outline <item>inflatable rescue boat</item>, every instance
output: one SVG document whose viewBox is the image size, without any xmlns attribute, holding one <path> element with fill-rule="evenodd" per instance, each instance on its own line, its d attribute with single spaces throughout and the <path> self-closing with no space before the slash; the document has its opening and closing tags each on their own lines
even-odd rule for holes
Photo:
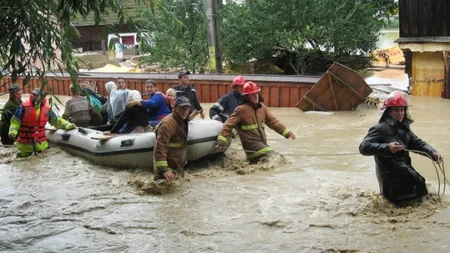
<svg viewBox="0 0 450 253">
<path fill-rule="evenodd" d="M 46 129 L 46 134 L 48 141 L 59 146 L 63 149 L 72 154 L 86 159 L 96 164 L 113 167 L 124 168 L 144 168 L 153 169 L 153 151 L 156 139 L 154 132 L 145 133 L 116 135 L 108 136 L 99 131 L 92 129 L 79 127 L 70 131 Z M 188 144 L 187 157 L 190 162 L 206 156 L 225 152 L 225 148 L 219 151 L 215 149 L 216 140 L 222 128 L 222 122 L 211 120 L 189 121 Z"/>
</svg>

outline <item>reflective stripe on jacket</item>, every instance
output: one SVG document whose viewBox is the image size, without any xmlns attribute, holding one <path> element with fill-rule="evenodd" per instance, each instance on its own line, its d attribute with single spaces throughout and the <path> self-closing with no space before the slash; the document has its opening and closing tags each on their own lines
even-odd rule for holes
<svg viewBox="0 0 450 253">
<path fill-rule="evenodd" d="M 238 131 L 241 142 L 247 157 L 250 160 L 272 151 L 272 148 L 267 145 L 267 140 L 265 130 L 265 125 L 266 125 L 278 133 L 286 138 L 290 135 L 290 130 L 283 125 L 277 118 L 273 116 L 266 106 L 260 103 L 253 105 L 249 103 L 244 103 L 236 108 L 234 112 L 224 124 L 223 128 L 217 140 L 217 144 L 222 146 L 227 145 L 230 140 L 232 129 L 236 127 Z"/>
<path fill-rule="evenodd" d="M 187 144 L 188 124 L 188 120 L 181 120 L 174 112 L 163 119 L 161 121 L 157 126 L 155 131 L 156 133 L 156 142 L 154 150 L 154 169 L 156 178 L 164 178 L 163 174 L 168 171 L 174 172 L 178 169 L 183 167 L 187 160 Z"/>
</svg>

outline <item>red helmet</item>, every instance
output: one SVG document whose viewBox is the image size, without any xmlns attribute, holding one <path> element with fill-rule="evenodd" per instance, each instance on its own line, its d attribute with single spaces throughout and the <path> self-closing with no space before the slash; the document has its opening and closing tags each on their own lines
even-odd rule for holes
<svg viewBox="0 0 450 253">
<path fill-rule="evenodd" d="M 243 76 L 237 76 L 233 79 L 232 86 L 243 86 L 246 82 L 246 81 Z"/>
<path fill-rule="evenodd" d="M 385 109 L 389 107 L 407 107 L 408 105 L 408 103 L 406 99 L 401 92 L 396 91 L 389 94 L 389 95 L 386 100 L 385 100 L 381 109 Z"/>
<path fill-rule="evenodd" d="M 247 82 L 243 87 L 242 95 L 248 95 L 258 93 L 260 90 L 256 84 L 252 82 Z"/>
</svg>

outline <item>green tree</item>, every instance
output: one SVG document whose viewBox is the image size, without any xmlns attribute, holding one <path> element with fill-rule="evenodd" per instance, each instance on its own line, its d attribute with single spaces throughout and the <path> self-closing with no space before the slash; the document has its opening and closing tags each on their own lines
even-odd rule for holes
<svg viewBox="0 0 450 253">
<path fill-rule="evenodd" d="M 80 35 L 71 22 L 76 19 L 84 19 L 89 15 L 93 15 L 96 25 L 104 23 L 102 16 L 112 13 L 116 13 L 121 25 L 126 22 L 133 27 L 133 22 L 124 10 L 123 0 L 2 0 L 0 6 L 0 49 L 1 63 L 0 79 L 7 75 L 11 75 L 12 82 L 16 82 L 17 78 L 21 76 L 25 77 L 24 84 L 28 82 L 32 77 L 42 78 L 44 87 L 46 83 L 45 73 L 54 70 L 53 66 L 60 72 L 67 71 L 76 86 L 79 73 L 78 72 L 78 64 L 72 53 L 71 37 Z M 155 0 L 146 0 L 152 10 L 159 3 Z M 43 67 L 36 67 L 35 62 L 41 62 Z M 105 30 L 114 31 L 113 27 L 107 26 Z M 145 0 L 135 0 L 141 3 L 145 5 Z M 61 57 L 56 56 L 59 49 Z"/>
<path fill-rule="evenodd" d="M 175 18 L 172 22 L 167 22 L 167 18 L 162 15 L 156 15 L 146 10 L 142 11 L 140 14 L 144 21 L 140 23 L 141 27 L 146 33 L 141 39 L 140 52 L 149 54 L 145 61 L 151 64 L 159 64 L 161 68 L 180 67 L 194 72 L 198 71 L 202 72 L 207 64 L 208 60 L 207 28 L 204 3 L 204 0 L 167 0 L 164 4 L 165 9 Z"/>
<path fill-rule="evenodd" d="M 320 64 L 324 70 L 335 60 L 343 61 L 350 57 L 352 62 L 356 59 L 355 55 L 365 55 L 374 50 L 382 24 L 380 18 L 385 11 L 383 6 L 378 5 L 377 1 L 361 0 L 262 0 L 252 1 L 248 0 L 241 3 L 228 2 L 222 10 L 221 16 L 223 17 L 221 29 L 222 45 L 225 60 L 232 65 L 238 65 L 251 59 L 263 59 L 273 62 L 277 59 L 281 59 L 297 74 L 304 74 L 309 72 Z M 363 57 L 359 57 L 363 65 L 368 63 Z M 382 0 L 386 2 L 394 2 L 394 0 Z"/>
</svg>

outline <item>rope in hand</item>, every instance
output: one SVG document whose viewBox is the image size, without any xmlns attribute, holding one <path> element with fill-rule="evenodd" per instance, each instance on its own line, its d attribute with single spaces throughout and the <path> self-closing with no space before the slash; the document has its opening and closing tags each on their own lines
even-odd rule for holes
<svg viewBox="0 0 450 253">
<path fill-rule="evenodd" d="M 438 197 L 440 201 L 441 197 L 439 196 L 443 196 L 445 194 L 446 188 L 446 182 L 450 187 L 450 183 L 446 177 L 444 163 L 444 161 L 442 157 L 437 161 L 434 160 L 432 156 L 425 152 L 417 150 L 413 150 L 405 149 L 406 148 L 402 149 L 405 151 L 414 153 L 422 155 L 430 159 L 431 160 L 436 172 L 438 180 Z M 442 195 L 440 195 L 440 187 L 441 183 L 438 167 L 441 172 L 443 176 L 443 188 Z M 437 167 L 436 165 L 437 163 Z"/>
</svg>

